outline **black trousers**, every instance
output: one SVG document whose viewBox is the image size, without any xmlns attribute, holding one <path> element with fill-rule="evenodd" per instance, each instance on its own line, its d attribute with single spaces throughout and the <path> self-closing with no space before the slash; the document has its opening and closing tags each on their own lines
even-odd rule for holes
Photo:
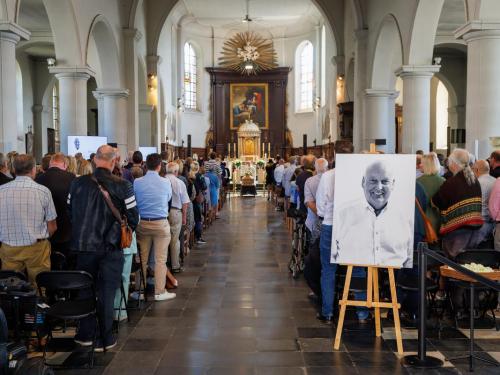
<svg viewBox="0 0 500 375">
<path fill-rule="evenodd" d="M 113 339 L 112 332 L 114 312 L 114 300 L 116 291 L 120 286 L 124 260 L 123 252 L 120 250 L 110 250 L 99 252 L 82 252 L 77 254 L 77 269 L 85 271 L 89 273 L 93 276 L 97 294 L 98 309 L 97 309 L 99 321 L 101 325 L 98 335 L 103 334 L 102 340 L 105 346 L 111 344 Z M 81 320 L 78 332 L 78 337 L 85 340 L 92 340 L 95 329 L 95 319 L 91 317 Z M 82 299 L 90 297 L 90 291 L 83 291 L 79 293 Z"/>
</svg>

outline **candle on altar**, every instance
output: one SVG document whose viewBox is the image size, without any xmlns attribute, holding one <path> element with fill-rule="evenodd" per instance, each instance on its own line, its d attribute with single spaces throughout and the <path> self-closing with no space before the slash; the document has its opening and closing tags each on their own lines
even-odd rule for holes
<svg viewBox="0 0 500 375">
<path fill-rule="evenodd" d="M 263 141 L 261 151 L 261 155 L 264 156 L 265 150 L 265 145 Z"/>
<path fill-rule="evenodd" d="M 233 149 L 234 157 L 236 158 L 238 157 L 237 152 L 236 144 L 234 141 L 233 145 Z"/>
<path fill-rule="evenodd" d="M 271 145 L 269 141 L 268 144 L 268 154 L 271 155 Z"/>
</svg>

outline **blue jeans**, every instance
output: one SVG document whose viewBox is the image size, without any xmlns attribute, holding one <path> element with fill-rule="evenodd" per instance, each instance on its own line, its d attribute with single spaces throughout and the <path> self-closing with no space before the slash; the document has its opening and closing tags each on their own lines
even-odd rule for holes
<svg viewBox="0 0 500 375">
<path fill-rule="evenodd" d="M 337 267 L 337 264 L 330 264 L 332 235 L 332 225 L 321 225 L 320 243 L 321 273 L 322 310 L 322 315 L 326 317 L 331 317 L 333 314 L 333 305 L 335 289 L 335 279 Z"/>
<path fill-rule="evenodd" d="M 369 310 L 365 307 L 356 307 L 356 313 L 359 320 L 367 319 L 369 315 Z M 353 267 L 352 277 L 362 278 L 366 278 L 366 271 L 364 267 Z M 354 292 L 355 300 L 362 300 L 366 301 L 367 297 L 367 295 L 366 291 L 362 291 L 364 292 Z"/>
</svg>

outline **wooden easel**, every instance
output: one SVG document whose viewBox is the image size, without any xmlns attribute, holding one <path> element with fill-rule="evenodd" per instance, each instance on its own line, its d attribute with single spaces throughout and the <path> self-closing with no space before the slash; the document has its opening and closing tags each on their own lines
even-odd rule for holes
<svg viewBox="0 0 500 375">
<path fill-rule="evenodd" d="M 402 338 L 399 315 L 399 311 L 400 305 L 397 301 L 396 286 L 395 284 L 394 267 L 380 267 L 388 270 L 391 294 L 391 302 L 379 302 L 379 296 L 378 267 L 368 266 L 357 266 L 360 267 L 367 267 L 367 301 L 348 300 L 353 267 L 357 265 L 347 265 L 347 271 L 342 299 L 338 303 L 341 306 L 334 344 L 334 349 L 339 350 L 346 310 L 347 306 L 356 306 L 361 307 L 374 308 L 375 322 L 375 331 L 376 337 L 381 337 L 381 323 L 380 308 L 392 308 L 393 312 L 396 338 L 398 354 L 402 355 L 403 351 Z M 372 143 L 370 146 L 370 154 L 376 154 L 376 146 Z"/>
<path fill-rule="evenodd" d="M 402 337 L 399 316 L 399 311 L 400 305 L 397 301 L 396 287 L 394 273 L 394 267 L 382 267 L 388 270 L 391 294 L 391 302 L 379 302 L 379 292 L 378 271 L 379 267 L 347 265 L 347 270 L 342 298 L 339 302 L 340 307 L 341 305 L 334 344 L 334 349 L 339 351 L 345 314 L 347 306 L 363 306 L 369 308 L 374 308 L 375 316 L 375 331 L 376 337 L 381 337 L 381 323 L 380 308 L 392 308 L 393 312 L 397 346 L 398 354 L 403 354 Z M 367 267 L 367 301 L 351 300 L 348 299 L 352 274 L 353 267 Z"/>
</svg>

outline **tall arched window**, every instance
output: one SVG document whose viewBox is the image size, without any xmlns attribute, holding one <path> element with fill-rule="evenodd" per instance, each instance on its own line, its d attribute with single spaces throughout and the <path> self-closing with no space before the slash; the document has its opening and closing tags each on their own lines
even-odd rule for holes
<svg viewBox="0 0 500 375">
<path fill-rule="evenodd" d="M 197 110 L 197 90 L 198 86 L 197 67 L 197 58 L 195 50 L 190 43 L 185 43 L 184 48 L 184 106 L 186 109 Z"/>
<path fill-rule="evenodd" d="M 297 111 L 313 111 L 313 89 L 314 67 L 314 51 L 312 43 L 307 40 L 299 45 L 296 57 L 296 62 L 298 75 L 297 76 Z"/>
</svg>

